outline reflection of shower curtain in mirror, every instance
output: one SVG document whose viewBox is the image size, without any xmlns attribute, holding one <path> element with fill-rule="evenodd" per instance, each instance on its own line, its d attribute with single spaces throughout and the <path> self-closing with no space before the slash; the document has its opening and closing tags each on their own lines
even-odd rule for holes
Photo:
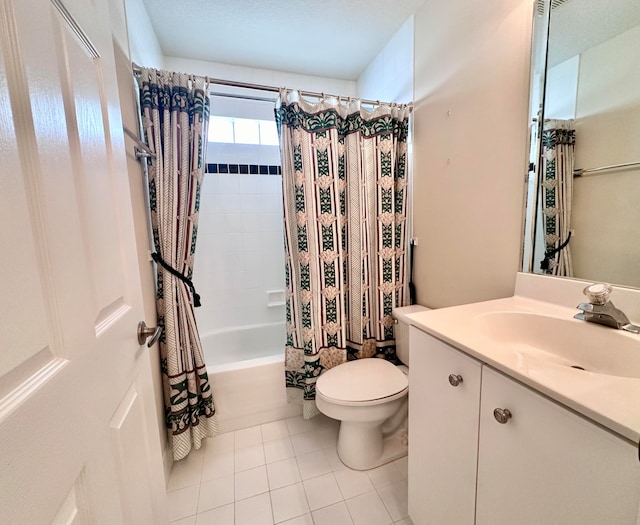
<svg viewBox="0 0 640 525">
<path fill-rule="evenodd" d="M 545 237 L 545 258 L 542 264 L 542 269 L 548 274 L 560 276 L 573 276 L 573 271 L 569 241 L 570 237 L 570 225 L 573 185 L 575 134 L 574 120 L 545 120 L 542 139 L 542 167 L 543 225 Z"/>
</svg>

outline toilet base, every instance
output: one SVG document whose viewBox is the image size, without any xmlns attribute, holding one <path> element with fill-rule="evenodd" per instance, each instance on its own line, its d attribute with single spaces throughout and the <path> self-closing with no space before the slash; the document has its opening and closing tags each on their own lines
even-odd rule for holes
<svg viewBox="0 0 640 525">
<path fill-rule="evenodd" d="M 342 421 L 337 446 L 337 454 L 344 465 L 354 470 L 369 470 L 406 456 L 408 451 L 407 434 L 406 427 L 402 427 L 389 436 L 384 436 L 380 429 L 380 423 L 370 423 Z"/>
</svg>

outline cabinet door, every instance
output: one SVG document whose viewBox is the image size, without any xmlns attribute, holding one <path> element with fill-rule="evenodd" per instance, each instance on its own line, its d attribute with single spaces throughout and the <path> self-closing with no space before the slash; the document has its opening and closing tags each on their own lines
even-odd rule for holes
<svg viewBox="0 0 640 525">
<path fill-rule="evenodd" d="M 483 370 L 483 380 L 480 425 L 477 501 L 477 525 L 529 525 L 554 524 L 569 525 L 636 524 L 640 489 L 640 469 L 637 446 L 627 442 L 530 389 L 485 366 Z M 508 409 L 513 416 L 504 424 L 500 424 L 494 417 L 495 408 Z"/>
<path fill-rule="evenodd" d="M 479 418 L 481 363 L 463 354 L 444 343 L 412 327 L 410 332 L 409 455 L 409 514 L 416 525 L 472 525 L 474 521 L 477 456 L 477 437 Z M 460 376 L 463 380 L 455 387 L 449 383 L 449 375 Z"/>
</svg>

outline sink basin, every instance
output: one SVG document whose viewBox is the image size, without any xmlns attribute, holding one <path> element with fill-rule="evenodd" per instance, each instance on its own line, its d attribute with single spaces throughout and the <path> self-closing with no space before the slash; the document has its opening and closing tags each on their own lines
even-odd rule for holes
<svg viewBox="0 0 640 525">
<path fill-rule="evenodd" d="M 640 378 L 640 335 L 634 335 L 626 332 L 571 318 L 567 319 L 524 312 L 497 311 L 478 315 L 473 319 L 478 334 L 491 339 L 494 344 L 504 345 L 525 360 L 543 361 L 575 369 L 577 373 L 592 373 L 631 378 Z"/>
</svg>

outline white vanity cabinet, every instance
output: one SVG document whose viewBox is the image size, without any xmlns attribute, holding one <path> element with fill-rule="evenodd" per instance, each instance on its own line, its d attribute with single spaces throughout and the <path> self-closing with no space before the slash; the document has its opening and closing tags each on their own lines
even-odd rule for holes
<svg viewBox="0 0 640 525">
<path fill-rule="evenodd" d="M 482 363 L 412 327 L 410 331 L 409 458 L 409 513 L 415 525 L 462 525 L 474 523 L 477 461 L 477 451 Z"/>
<path fill-rule="evenodd" d="M 551 524 L 574 525 L 599 524 L 636 525 L 638 518 L 638 502 L 640 495 L 640 466 L 637 447 L 525 386 L 488 367 L 483 366 L 480 420 L 476 520 L 476 525 L 530 525 Z M 502 425 L 494 416 L 495 409 L 509 410 L 511 417 Z"/>
<path fill-rule="evenodd" d="M 637 446 L 615 435 L 583 417 L 456 349 L 412 327 L 411 342 L 409 485 L 409 513 L 415 525 L 561 525 L 637 525 L 640 496 L 640 465 Z M 450 374 L 463 376 L 459 387 L 452 387 L 447 379 Z"/>
</svg>

